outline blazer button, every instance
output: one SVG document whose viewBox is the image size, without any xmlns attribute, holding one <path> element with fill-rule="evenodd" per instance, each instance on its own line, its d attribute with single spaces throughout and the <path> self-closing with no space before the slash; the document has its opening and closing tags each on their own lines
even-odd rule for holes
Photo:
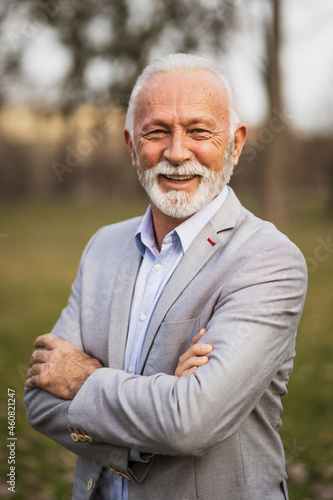
<svg viewBox="0 0 333 500">
<path fill-rule="evenodd" d="M 93 442 L 93 440 L 90 436 L 86 435 L 83 437 L 85 437 L 85 441 L 89 442 Z"/>
<path fill-rule="evenodd" d="M 78 434 L 78 440 L 82 442 L 85 442 L 86 440 L 85 435 L 84 437 L 81 433 L 79 436 Z"/>
<path fill-rule="evenodd" d="M 90 491 L 91 491 L 94 482 L 92 478 L 90 478 L 87 485 L 87 490 Z"/>
<path fill-rule="evenodd" d="M 74 442 L 78 442 L 79 438 L 77 434 L 73 432 L 71 435 L 71 437 Z"/>
</svg>

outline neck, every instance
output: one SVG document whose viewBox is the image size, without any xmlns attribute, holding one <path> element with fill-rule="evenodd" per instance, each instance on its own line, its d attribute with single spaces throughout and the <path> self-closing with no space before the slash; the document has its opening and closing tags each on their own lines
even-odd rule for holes
<svg viewBox="0 0 333 500">
<path fill-rule="evenodd" d="M 159 252 L 161 249 L 163 240 L 166 235 L 178 226 L 188 218 L 188 217 L 183 218 L 179 219 L 173 218 L 167 215 L 162 212 L 151 202 L 152 215 L 155 234 L 156 240 L 158 246 Z"/>
</svg>

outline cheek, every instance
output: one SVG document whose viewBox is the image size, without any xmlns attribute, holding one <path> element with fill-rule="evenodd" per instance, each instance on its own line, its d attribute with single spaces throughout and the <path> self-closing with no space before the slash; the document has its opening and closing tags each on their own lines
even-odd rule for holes
<svg viewBox="0 0 333 500">
<path fill-rule="evenodd" d="M 155 166 L 161 159 L 163 153 L 163 149 L 159 146 L 156 144 L 150 144 L 148 145 L 143 147 L 139 153 L 140 164 L 143 169 L 151 168 Z"/>
<path fill-rule="evenodd" d="M 218 145 L 214 145 L 211 143 L 208 145 L 204 145 L 198 149 L 195 153 L 196 159 L 205 166 L 210 169 L 215 171 L 219 171 L 223 168 L 225 151 L 223 148 Z"/>
</svg>

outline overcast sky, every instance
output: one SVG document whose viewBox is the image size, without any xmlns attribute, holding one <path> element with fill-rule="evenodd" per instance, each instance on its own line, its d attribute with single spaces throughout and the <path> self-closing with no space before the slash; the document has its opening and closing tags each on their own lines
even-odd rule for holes
<svg viewBox="0 0 333 500">
<path fill-rule="evenodd" d="M 333 132 L 333 0 L 283 0 L 283 35 L 281 55 L 281 62 L 283 81 L 283 95 L 287 111 L 297 127 L 305 132 L 323 132 L 328 129 Z M 265 97 L 258 72 L 262 55 L 262 48 L 259 36 L 251 35 L 249 28 L 241 34 L 234 35 L 234 44 L 227 62 L 230 75 L 236 89 L 240 111 L 245 121 L 254 122 L 261 119 L 265 111 Z"/>
<path fill-rule="evenodd" d="M 283 45 L 281 56 L 284 83 L 283 87 L 286 109 L 296 127 L 306 133 L 333 131 L 333 0 L 283 0 Z M 262 0 L 238 0 L 237 3 L 241 18 L 241 32 L 231 33 L 228 37 L 229 53 L 220 62 L 234 85 L 242 119 L 251 125 L 260 123 L 266 112 L 266 96 L 258 72 L 262 62 L 263 52 L 260 35 L 255 20 L 262 17 Z M 24 67 L 28 84 L 37 89 L 41 96 L 45 93 L 50 95 L 50 87 L 55 88 L 70 66 L 70 59 L 65 49 L 60 45 L 51 29 L 46 26 L 38 30 L 27 46 Z M 102 86 L 109 78 L 110 68 L 100 65 L 96 65 L 91 71 L 90 79 L 98 82 Z M 247 17 L 250 2 L 253 10 L 250 22 Z"/>
</svg>

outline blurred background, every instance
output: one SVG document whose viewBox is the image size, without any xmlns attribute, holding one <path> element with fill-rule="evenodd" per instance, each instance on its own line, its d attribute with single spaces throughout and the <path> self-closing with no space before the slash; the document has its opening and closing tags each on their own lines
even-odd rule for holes
<svg viewBox="0 0 333 500">
<path fill-rule="evenodd" d="M 70 500 L 75 457 L 28 427 L 22 399 L 24 378 L 35 337 L 50 330 L 66 303 L 84 245 L 100 226 L 144 213 L 147 204 L 122 139 L 125 112 L 130 90 L 139 72 L 154 58 L 178 51 L 207 55 L 219 64 L 234 86 L 241 118 L 249 127 L 248 141 L 231 183 L 242 202 L 257 215 L 273 222 L 300 247 L 307 261 L 309 273 L 309 291 L 299 330 L 294 370 L 284 402 L 282 437 L 285 447 L 291 500 L 333 499 L 333 441 L 332 418 L 333 342 L 332 338 L 333 214 L 333 2 L 327 0 L 162 0 L 1 0 L 0 11 L 0 337 L 1 498 L 14 497 L 8 489 L 7 406 L 8 388 L 16 392 L 16 482 L 15 499 Z"/>
</svg>

